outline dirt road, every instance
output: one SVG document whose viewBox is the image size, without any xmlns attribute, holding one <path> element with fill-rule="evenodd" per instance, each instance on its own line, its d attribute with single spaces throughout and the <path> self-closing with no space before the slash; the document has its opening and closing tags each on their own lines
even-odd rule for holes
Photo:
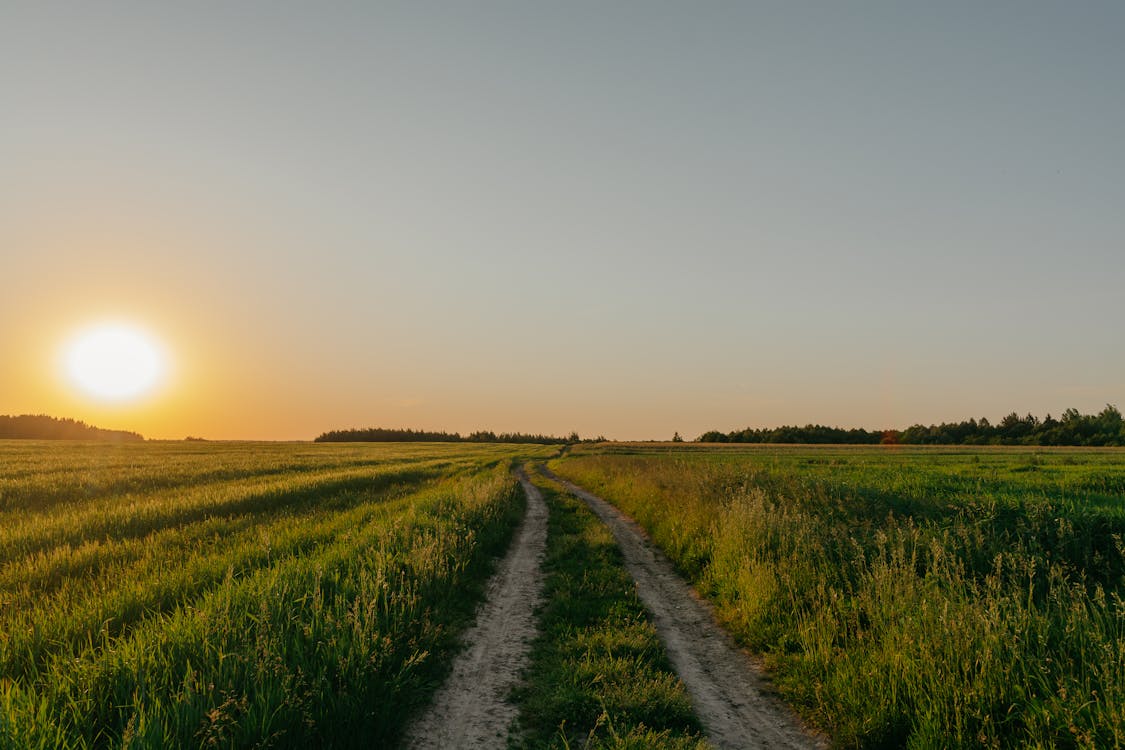
<svg viewBox="0 0 1125 750">
<path fill-rule="evenodd" d="M 623 552 L 626 568 L 635 579 L 639 596 L 652 614 L 655 626 L 673 665 L 687 689 L 710 742 L 718 748 L 818 748 L 827 744 L 803 728 L 793 711 L 766 692 L 765 682 L 749 659 L 719 626 L 710 608 L 677 573 L 671 563 L 651 542 L 639 526 L 609 503 L 541 467 L 542 473 L 585 502 L 611 530 Z"/>
<path fill-rule="evenodd" d="M 404 747 L 418 750 L 434 748 L 506 748 L 508 729 L 518 710 L 507 698 L 526 664 L 531 641 L 536 633 L 535 611 L 541 599 L 543 582 L 541 565 L 546 549 L 548 510 L 540 493 L 521 471 L 518 476 L 527 496 L 527 511 L 510 550 L 489 583 L 486 601 L 478 612 L 477 621 L 464 635 L 465 650 L 455 659 L 451 676 L 437 694 L 433 704 L 408 733 Z"/>
</svg>

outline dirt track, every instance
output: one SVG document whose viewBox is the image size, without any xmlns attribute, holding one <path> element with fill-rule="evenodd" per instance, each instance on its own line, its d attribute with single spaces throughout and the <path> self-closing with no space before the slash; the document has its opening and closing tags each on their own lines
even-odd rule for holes
<svg viewBox="0 0 1125 750">
<path fill-rule="evenodd" d="M 517 714 L 517 709 L 507 698 L 527 662 L 529 648 L 537 627 L 535 611 L 541 599 L 543 580 L 541 565 L 546 548 L 548 510 L 541 495 L 521 471 L 518 475 L 527 497 L 527 511 L 510 550 L 489 582 L 487 598 L 477 614 L 477 621 L 465 634 L 466 650 L 456 658 L 450 678 L 436 695 L 433 704 L 408 733 L 404 747 L 420 750 L 434 748 L 506 748 L 508 727 Z"/>
<path fill-rule="evenodd" d="M 718 625 L 710 608 L 675 571 L 673 565 L 651 542 L 639 526 L 609 503 L 541 467 L 540 471 L 586 503 L 612 531 L 623 553 L 627 569 L 636 581 L 638 595 L 652 614 L 655 626 L 673 665 L 691 697 L 694 709 L 703 724 L 710 742 L 718 748 L 817 748 L 827 744 L 803 728 L 793 711 L 766 692 L 765 682 L 747 656 Z"/>
</svg>

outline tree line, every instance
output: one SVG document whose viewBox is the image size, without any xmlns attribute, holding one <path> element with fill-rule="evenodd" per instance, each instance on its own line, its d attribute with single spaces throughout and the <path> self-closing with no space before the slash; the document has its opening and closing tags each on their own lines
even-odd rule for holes
<svg viewBox="0 0 1125 750">
<path fill-rule="evenodd" d="M 1125 421 L 1116 406 L 1108 404 L 1099 414 L 1084 415 L 1072 408 L 1067 410 L 1057 419 L 1049 414 L 1042 420 L 1030 413 L 1023 417 L 1013 412 L 994 425 L 986 418 L 924 426 L 917 424 L 902 430 L 868 430 L 861 428 L 846 429 L 821 425 L 789 426 L 770 428 L 736 430 L 728 433 L 709 431 L 698 437 L 695 442 L 722 443 L 817 443 L 842 444 L 979 445 L 1100 446 L 1125 446 Z"/>
<path fill-rule="evenodd" d="M 328 431 L 315 438 L 313 442 L 449 442 L 494 443 L 557 444 L 563 444 L 594 441 L 581 438 L 576 431 L 566 437 L 510 432 L 476 431 L 464 436 L 457 432 L 415 430 L 407 428 L 394 429 L 380 428 L 372 428 Z M 600 436 L 596 441 L 604 441 Z"/>
<path fill-rule="evenodd" d="M 0 439 L 79 440 L 95 440 L 125 442 L 140 441 L 144 440 L 142 435 L 135 432 L 120 430 L 106 430 L 89 425 L 84 422 L 68 418 L 56 418 L 46 415 L 32 415 L 27 414 L 15 416 L 0 415 Z"/>
</svg>

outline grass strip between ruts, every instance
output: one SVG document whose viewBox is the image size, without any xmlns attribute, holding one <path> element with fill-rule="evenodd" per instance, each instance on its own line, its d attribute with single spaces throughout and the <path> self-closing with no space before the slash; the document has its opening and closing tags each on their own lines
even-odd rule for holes
<svg viewBox="0 0 1125 750">
<path fill-rule="evenodd" d="M 526 683 L 515 694 L 521 710 L 518 732 L 513 734 L 512 744 L 524 748 L 707 748 L 684 687 L 674 672 L 623 563 L 621 554 L 609 530 L 582 503 L 534 473 L 531 480 L 541 489 L 550 510 L 546 563 L 545 605 L 541 613 L 541 633 L 534 643 Z"/>
</svg>

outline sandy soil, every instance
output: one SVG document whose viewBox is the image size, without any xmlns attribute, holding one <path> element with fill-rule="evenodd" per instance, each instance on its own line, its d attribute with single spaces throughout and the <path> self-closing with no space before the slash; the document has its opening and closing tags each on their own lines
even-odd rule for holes
<svg viewBox="0 0 1125 750">
<path fill-rule="evenodd" d="M 635 579 L 639 596 L 651 613 L 655 626 L 673 665 L 687 689 L 710 742 L 718 748 L 824 748 L 828 744 L 804 728 L 794 712 L 772 695 L 764 678 L 749 658 L 717 623 L 712 610 L 677 573 L 672 564 L 652 543 L 638 525 L 609 503 L 542 468 L 544 474 L 587 503 L 611 530 L 623 552 L 626 568 Z"/>
<path fill-rule="evenodd" d="M 465 650 L 455 659 L 452 674 L 436 695 L 433 703 L 407 734 L 405 747 L 419 750 L 433 748 L 506 748 L 508 729 L 519 711 L 507 698 L 527 664 L 530 645 L 537 632 L 536 610 L 541 600 L 543 581 L 541 566 L 546 548 L 548 510 L 539 491 L 519 471 L 518 476 L 528 498 L 527 511 L 510 550 L 489 582 L 486 600 L 478 612 L 476 622 L 464 635 Z"/>
</svg>

